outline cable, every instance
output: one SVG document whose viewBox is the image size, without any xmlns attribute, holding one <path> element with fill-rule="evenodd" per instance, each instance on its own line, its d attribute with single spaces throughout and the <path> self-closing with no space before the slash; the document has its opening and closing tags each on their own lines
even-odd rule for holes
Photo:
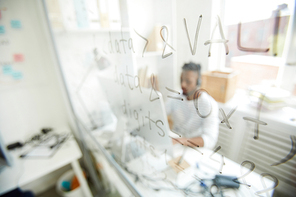
<svg viewBox="0 0 296 197">
<path fill-rule="evenodd" d="M 186 195 L 187 195 L 190 193 L 192 194 L 190 195 L 196 194 L 200 194 L 201 192 L 191 190 L 190 186 L 191 187 L 199 183 L 198 181 L 194 181 L 190 183 L 186 186 L 182 188 L 179 187 L 172 183 L 171 181 L 162 179 L 163 178 L 152 178 L 146 175 L 141 175 L 137 173 L 133 172 L 126 167 L 125 165 L 126 164 L 120 163 L 124 165 L 123 168 L 130 174 L 134 176 L 137 181 L 135 182 L 140 182 L 147 187 L 156 191 L 163 190 L 175 191 L 178 190 Z M 160 181 L 164 183 L 167 183 L 172 185 L 172 187 L 154 187 L 150 184 L 148 183 L 152 182 L 156 184 Z"/>
<path fill-rule="evenodd" d="M 166 177 L 164 178 L 156 178 L 143 174 L 141 174 L 134 172 L 127 167 L 125 163 L 119 161 L 119 164 L 124 170 L 135 178 L 135 182 L 139 182 L 144 185 L 144 186 L 153 190 L 156 191 L 164 190 L 169 191 L 176 191 L 181 192 L 186 196 L 193 196 L 191 197 L 200 196 L 219 196 L 223 196 L 223 189 L 227 189 L 228 188 L 223 188 L 216 186 L 215 187 L 217 188 L 217 192 L 213 193 L 211 190 L 213 186 L 212 184 L 211 187 L 206 186 L 204 182 L 202 182 L 207 180 L 195 180 L 189 183 L 184 187 L 179 187 L 176 185 L 171 181 L 166 179 Z M 163 186 L 165 187 L 158 186 L 161 184 L 159 183 L 168 184 L 171 186 Z M 194 189 L 194 186 L 197 186 L 198 189 Z"/>
</svg>

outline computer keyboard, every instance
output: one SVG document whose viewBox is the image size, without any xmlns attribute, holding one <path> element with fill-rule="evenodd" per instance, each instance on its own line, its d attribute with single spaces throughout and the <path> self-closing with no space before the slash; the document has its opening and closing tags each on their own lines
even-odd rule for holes
<svg viewBox="0 0 296 197">
<path fill-rule="evenodd" d="M 139 146 L 135 141 L 132 141 L 127 144 L 126 143 L 125 149 L 126 147 L 125 154 L 125 161 L 128 162 L 141 156 L 144 154 L 145 154 L 146 150 L 143 146 Z"/>
</svg>

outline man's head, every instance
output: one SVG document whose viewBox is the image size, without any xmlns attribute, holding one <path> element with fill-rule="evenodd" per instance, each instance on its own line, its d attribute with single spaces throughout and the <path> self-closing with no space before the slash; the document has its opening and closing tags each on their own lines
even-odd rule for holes
<svg viewBox="0 0 296 197">
<path fill-rule="evenodd" d="M 188 97 L 192 95 L 193 95 L 196 90 L 198 85 L 200 85 L 200 71 L 201 67 L 200 64 L 196 64 L 191 62 L 190 63 L 184 64 L 184 66 L 182 68 L 181 81 L 181 85 L 183 92 L 183 94 L 187 96 Z"/>
</svg>

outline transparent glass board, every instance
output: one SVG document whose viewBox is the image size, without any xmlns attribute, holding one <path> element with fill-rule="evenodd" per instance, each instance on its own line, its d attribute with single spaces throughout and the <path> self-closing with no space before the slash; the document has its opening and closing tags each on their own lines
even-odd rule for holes
<svg viewBox="0 0 296 197">
<path fill-rule="evenodd" d="M 53 1 L 47 0 L 46 5 L 59 61 L 76 120 L 81 129 L 81 137 L 87 144 L 90 139 L 99 150 L 107 155 L 94 151 L 94 157 L 101 166 L 105 156 L 109 162 L 107 169 L 115 168 L 117 173 L 131 191 L 121 190 L 107 170 L 105 189 L 112 193 L 114 186 L 121 196 L 253 196 L 293 196 L 296 191 L 295 157 L 296 149 L 296 84 L 295 41 L 296 30 L 295 19 L 295 0 L 278 1 L 190 0 L 182 1 L 176 0 L 150 1 L 136 0 L 57 0 Z"/>
</svg>

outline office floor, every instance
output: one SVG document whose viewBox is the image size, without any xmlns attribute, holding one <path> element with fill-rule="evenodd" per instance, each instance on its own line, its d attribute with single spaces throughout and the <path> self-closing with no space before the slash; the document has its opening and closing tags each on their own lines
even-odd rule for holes
<svg viewBox="0 0 296 197">
<path fill-rule="evenodd" d="M 55 186 L 42 193 L 38 195 L 35 196 L 37 197 L 56 197 L 61 196 L 57 194 Z"/>
</svg>

